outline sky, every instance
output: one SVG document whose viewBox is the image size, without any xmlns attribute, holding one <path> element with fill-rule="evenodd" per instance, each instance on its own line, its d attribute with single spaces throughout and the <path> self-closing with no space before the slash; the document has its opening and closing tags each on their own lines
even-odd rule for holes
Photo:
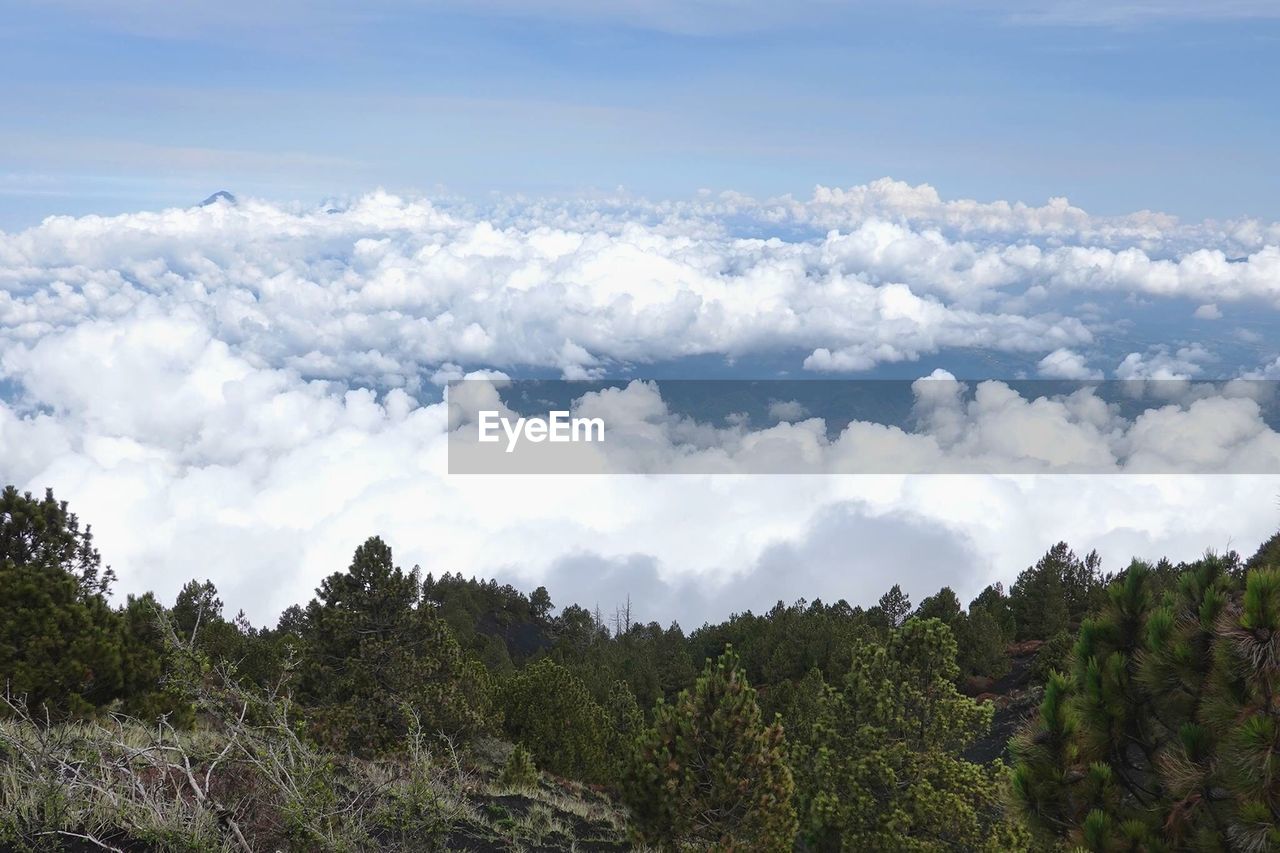
<svg viewBox="0 0 1280 853">
<path fill-rule="evenodd" d="M 624 189 L 649 197 L 686 197 L 702 188 L 760 195 L 808 194 L 815 185 L 849 187 L 882 177 L 933 185 L 946 196 L 1042 202 L 1060 195 L 1100 215 L 1155 209 L 1192 219 L 1246 215 L 1280 219 L 1280 170 L 1273 143 L 1280 128 L 1280 13 L 1272 0 L 1205 3 L 1188 0 L 1094 0 L 846 2 L 810 0 L 784 5 L 752 0 L 554 2 L 379 0 L 366 3 L 106 0 L 4 0 L 0 35 L 0 228 L 19 229 L 54 213 L 111 213 L 193 203 L 215 191 L 312 202 L 384 187 L 393 192 L 563 194 Z"/>
<path fill-rule="evenodd" d="M 118 574 L 119 595 L 153 590 L 169 601 L 189 578 L 209 579 L 258 625 L 306 598 L 368 535 L 383 535 L 403 565 L 549 587 L 556 602 L 610 608 L 631 595 L 641 617 L 691 626 L 800 596 L 868 605 L 896 581 L 917 600 L 950 584 L 965 602 L 990 582 L 1009 583 L 1059 539 L 1119 570 L 1132 558 L 1190 560 L 1210 549 L 1252 552 L 1280 523 L 1280 432 L 1235 384 L 1213 399 L 1163 398 L 1137 417 L 1082 396 L 1022 397 L 1012 380 L 1248 380 L 1265 391 L 1280 378 L 1280 177 L 1275 158 L 1279 6 L 1269 2 L 1025 0 L 870 2 L 410 2 L 0 2 L 0 28 L 0 480 L 69 500 Z M 450 475 L 447 382 L 478 376 L 635 379 L 620 392 L 576 401 L 625 422 L 650 460 L 711 459 L 716 474 L 600 477 Z M 908 434 L 863 421 L 836 437 L 797 400 L 774 400 L 768 419 L 700 421 L 678 414 L 648 378 L 907 380 L 926 418 Z M 855 439 L 927 459 L 943 450 L 1014 475 L 815 475 Z M 1030 426 L 1055 439 L 1050 455 L 1112 472 L 1087 477 L 1048 470 L 1022 440 Z M 748 476 L 759 458 L 804 460 L 795 476 Z M 965 379 L 971 398 L 945 398 L 925 377 Z M 217 189 L 236 196 L 200 206 Z"/>
</svg>

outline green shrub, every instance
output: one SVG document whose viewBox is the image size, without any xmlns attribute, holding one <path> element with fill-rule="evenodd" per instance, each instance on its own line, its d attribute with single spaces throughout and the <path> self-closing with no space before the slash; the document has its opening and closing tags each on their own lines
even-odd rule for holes
<svg viewBox="0 0 1280 853">
<path fill-rule="evenodd" d="M 568 670 L 551 660 L 543 658 L 507 679 L 503 691 L 503 713 L 505 730 L 510 738 L 527 749 L 540 767 L 549 772 L 584 781 L 599 781 L 608 775 L 608 756 L 609 722 L 605 712 L 594 700 L 583 682 Z"/>
<path fill-rule="evenodd" d="M 1030 677 L 1033 682 L 1039 684 L 1047 683 L 1052 672 L 1063 672 L 1069 669 L 1074 640 L 1073 636 L 1065 631 L 1060 631 L 1047 640 L 1035 654 L 1030 667 Z"/>
</svg>

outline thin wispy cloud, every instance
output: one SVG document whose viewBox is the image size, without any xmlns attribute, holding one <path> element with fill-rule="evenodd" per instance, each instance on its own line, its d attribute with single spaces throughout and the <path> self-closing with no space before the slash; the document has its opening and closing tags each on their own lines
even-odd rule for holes
<svg viewBox="0 0 1280 853">
<path fill-rule="evenodd" d="M 688 198 L 700 187 L 745 191 L 757 197 L 807 193 L 809 187 L 861 185 L 887 172 L 962 197 L 1044 198 L 1061 194 L 1096 212 L 1161 208 L 1194 219 L 1247 214 L 1277 219 L 1274 145 L 1277 17 L 1272 3 L 1127 2 L 822 2 L 548 2 L 385 0 L 356 5 L 319 0 L 274 3 L 24 2 L 12 4 L 0 37 L 0 110 L 6 117 L 1 171 L 60 176 L 63 194 L 0 196 L 0 226 L 9 230 L 37 223 L 48 213 L 115 213 L 187 202 L 223 186 L 243 194 L 317 202 L 335 193 L 364 193 L 379 185 L 406 195 L 443 188 L 478 200 L 490 194 L 610 191 L 620 186 L 649 197 Z M 116 196 L 77 191 L 80 174 L 120 180 Z"/>
<path fill-rule="evenodd" d="M 668 0 L 544 0 L 535 3 L 499 0 L 377 0 L 356 7 L 331 0 L 290 0 L 266 5 L 243 2 L 155 2 L 57 0 L 52 4 L 108 26 L 139 34 L 186 39 L 262 29 L 288 31 L 292 37 L 341 38 L 343 34 L 380 24 L 407 23 L 434 13 L 633 27 L 689 37 L 731 36 L 762 31 L 803 31 L 854 16 L 902 5 L 926 10 L 932 7 L 964 12 L 971 15 L 1039 25 L 1132 26 L 1171 20 L 1241 20 L 1278 18 L 1280 13 L 1269 0 L 1225 0 L 1211 4 L 1189 0 L 1128 0 L 1112 3 L 1101 0 L 1032 0 L 1015 4 L 1006 0 L 916 0 L 893 4 L 878 0 L 803 0 L 783 6 L 761 0 L 694 0 L 685 3 Z"/>
</svg>

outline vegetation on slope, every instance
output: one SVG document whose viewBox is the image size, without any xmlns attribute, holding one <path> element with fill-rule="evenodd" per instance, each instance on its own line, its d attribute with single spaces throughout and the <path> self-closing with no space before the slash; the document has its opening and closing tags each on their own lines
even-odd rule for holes
<svg viewBox="0 0 1280 853">
<path fill-rule="evenodd" d="M 168 606 L 149 594 L 110 603 L 113 576 L 67 505 L 7 488 L 0 496 L 0 677 L 7 689 L 0 710 L 0 849 L 237 850 L 792 850 L 1267 850 L 1280 847 L 1280 719 L 1280 575 L 1273 572 L 1276 538 L 1246 563 L 1232 553 L 1183 565 L 1134 563 L 1114 576 L 1058 543 L 1006 589 L 988 586 L 965 607 L 948 587 L 914 606 L 896 585 L 872 607 L 802 600 L 685 631 L 635 619 L 630 600 L 608 617 L 573 604 L 557 610 L 548 591 L 402 569 L 377 536 L 358 547 L 347 569 L 325 578 L 312 601 L 286 610 L 274 628 L 254 628 L 240 615 L 228 619 L 214 584 L 193 579 Z"/>
</svg>

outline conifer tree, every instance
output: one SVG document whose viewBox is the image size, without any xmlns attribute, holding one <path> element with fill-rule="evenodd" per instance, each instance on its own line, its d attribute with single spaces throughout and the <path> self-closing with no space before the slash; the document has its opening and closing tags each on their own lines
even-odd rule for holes
<svg viewBox="0 0 1280 853">
<path fill-rule="evenodd" d="M 895 583 L 878 601 L 879 610 L 889 628 L 897 628 L 903 623 L 911 612 L 912 606 L 909 598 L 902 590 L 899 584 Z"/>
<path fill-rule="evenodd" d="M 1100 557 L 1093 551 L 1081 559 L 1063 542 L 1058 542 L 1037 563 L 1020 574 L 1012 587 L 1009 600 L 1015 621 L 1017 640 L 1046 639 L 1062 631 L 1073 631 L 1090 611 L 1101 604 L 1107 578 L 1102 572 Z"/>
<path fill-rule="evenodd" d="M 1280 850 L 1280 772 L 1276 772 L 1280 746 L 1280 569 L 1258 569 L 1249 574 L 1242 598 L 1219 623 L 1214 653 L 1213 690 L 1202 704 L 1204 724 L 1184 734 L 1178 756 L 1191 765 L 1190 772 L 1181 772 L 1176 780 L 1180 806 L 1194 803 L 1210 813 L 1206 823 L 1219 830 L 1225 822 L 1225 835 L 1241 850 Z M 1230 814 L 1225 821 L 1218 817 L 1217 787 L 1220 782 L 1231 795 Z M 1216 737 L 1218 756 L 1210 758 Z M 1185 771 L 1180 764 L 1173 769 Z"/>
<path fill-rule="evenodd" d="M 468 672 L 458 644 L 442 620 L 421 604 L 417 572 L 406 573 L 394 564 L 391 550 L 379 537 L 371 537 L 356 550 L 349 570 L 326 577 L 306 611 L 301 627 L 303 654 L 298 690 L 299 699 L 313 706 L 311 717 L 315 733 L 324 741 L 360 754 L 376 753 L 402 742 L 412 723 L 433 734 L 460 735 L 483 729 L 488 723 L 464 674 Z"/>
<path fill-rule="evenodd" d="M 1147 589 L 1157 577 L 1143 564 L 1132 565 L 1108 592 L 1107 608 L 1083 624 L 1069 674 L 1051 677 L 1037 723 L 1016 740 L 1015 791 L 1026 815 L 1042 835 L 1092 850 L 1268 850 L 1280 847 L 1280 779 L 1275 771 L 1280 680 L 1280 573 L 1264 570 L 1251 571 L 1241 590 L 1239 558 L 1233 555 L 1209 556 L 1187 568 L 1156 605 Z"/>
<path fill-rule="evenodd" d="M 837 692 L 811 676 L 802 687 L 801 701 L 807 708 L 792 728 L 792 760 L 799 773 L 802 834 L 819 850 L 1007 850 L 1022 847 L 1026 839 L 1006 817 L 1003 806 L 1004 768 L 999 764 L 978 766 L 961 758 L 959 753 L 990 726 L 992 708 L 959 695 L 954 685 L 958 675 L 955 643 L 947 626 L 937 620 L 912 619 L 891 634 L 887 643 L 864 642 L 854 651 L 853 666 Z"/>
<path fill-rule="evenodd" d="M 1264 542 L 1246 564 L 1246 569 L 1263 568 L 1280 569 L 1280 531 Z"/>
<path fill-rule="evenodd" d="M 971 601 L 966 615 L 952 624 L 958 649 L 957 661 L 963 673 L 997 678 L 1008 672 L 1010 661 L 1007 649 L 1015 635 L 1015 622 L 1008 597 L 1004 595 L 1002 584 L 992 584 Z"/>
<path fill-rule="evenodd" d="M 785 760 L 785 744 L 780 722 L 766 724 L 736 655 L 729 649 L 671 704 L 658 703 L 652 725 L 641 732 L 624 791 L 639 837 L 647 843 L 676 848 L 769 851 L 791 851 L 796 832 L 796 817 L 792 802 L 793 778 Z"/>
<path fill-rule="evenodd" d="M 163 716 L 170 722 L 184 726 L 194 722 L 194 708 L 181 693 L 168 683 L 172 660 L 163 625 L 164 609 L 150 592 L 139 596 L 129 596 L 121 614 L 123 637 L 122 667 L 123 671 L 123 710 L 130 715 L 152 724 Z"/>
<path fill-rule="evenodd" d="M 88 526 L 81 530 L 77 517 L 49 491 L 41 501 L 10 486 L 0 492 L 0 688 L 25 699 L 34 712 L 56 718 L 87 713 L 119 697 L 124 689 L 124 641 L 119 616 L 106 601 L 114 576 L 109 569 L 103 569 Z"/>
<path fill-rule="evenodd" d="M 937 619 L 954 630 L 954 623 L 964 615 L 960 602 L 954 591 L 949 587 L 943 587 L 939 592 L 924 599 L 916 610 L 915 617 L 922 619 Z"/>
<path fill-rule="evenodd" d="M 645 717 L 626 681 L 619 680 L 614 683 L 604 707 L 607 723 L 606 735 L 610 781 L 618 782 L 626 772 L 631 750 L 645 723 Z"/>
</svg>

